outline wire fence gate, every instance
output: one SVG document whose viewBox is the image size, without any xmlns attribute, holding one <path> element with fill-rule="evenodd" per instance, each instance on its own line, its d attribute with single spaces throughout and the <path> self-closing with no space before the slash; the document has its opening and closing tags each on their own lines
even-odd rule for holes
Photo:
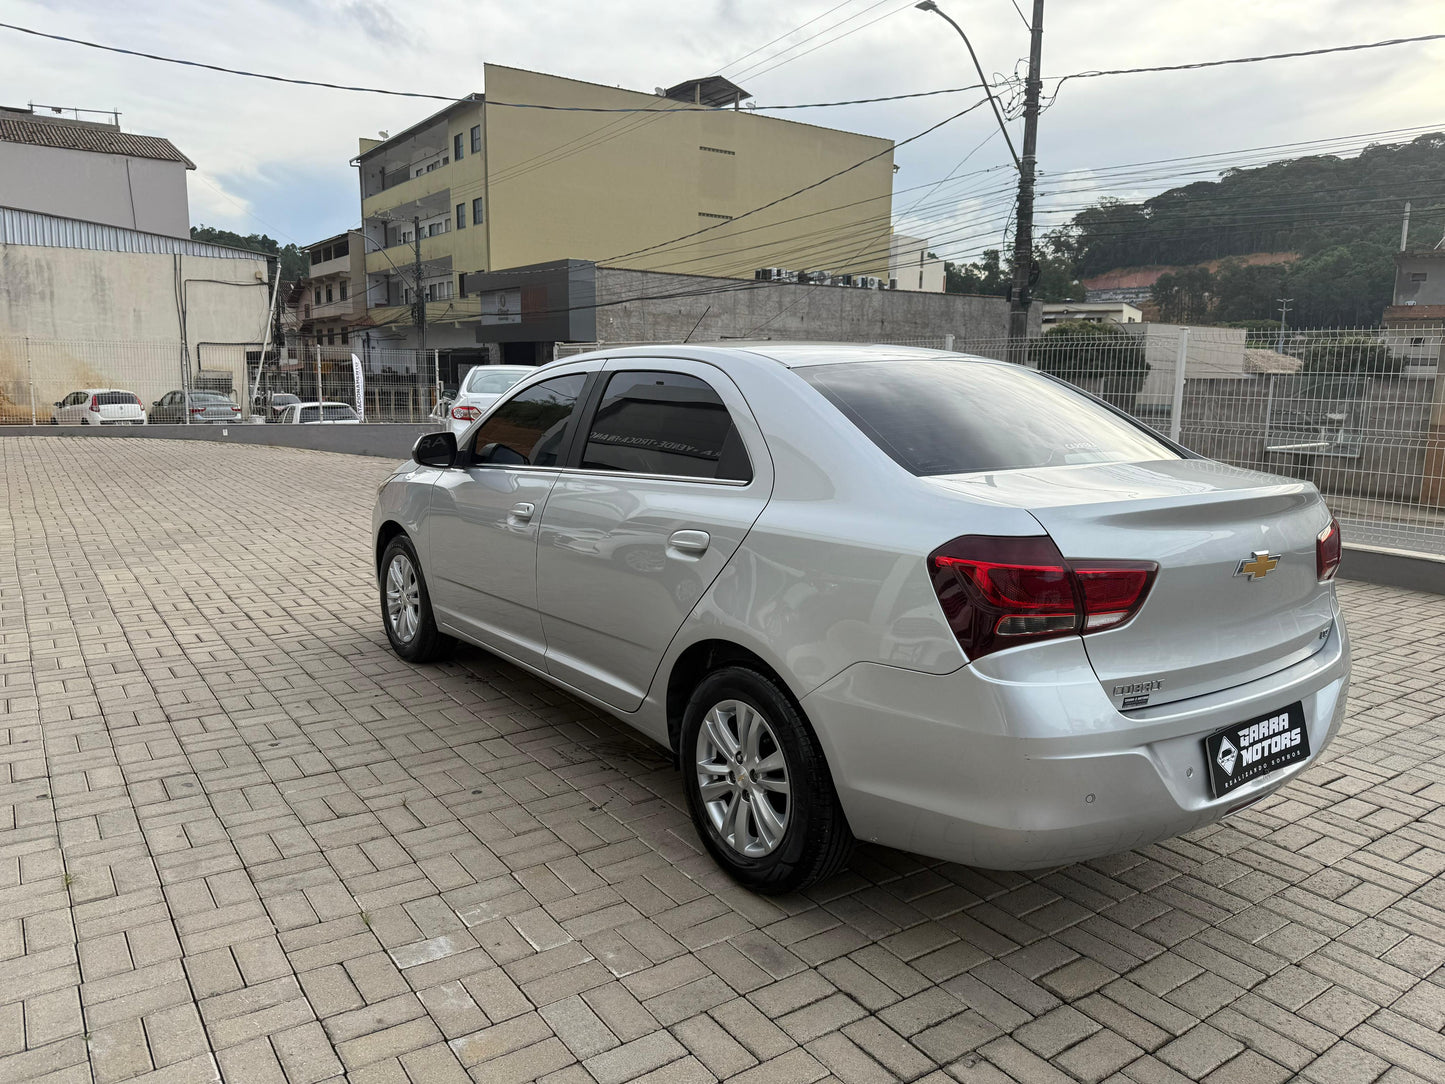
<svg viewBox="0 0 1445 1084">
<path fill-rule="evenodd" d="M 1070 381 L 1201 454 L 1230 464 L 1311 481 L 1324 493 L 1352 542 L 1445 555 L 1445 389 L 1438 380 L 1445 330 L 1440 327 L 1331 329 L 1280 333 L 1153 324 L 1080 326 L 1076 323 L 1051 329 L 1024 344 L 955 334 L 895 340 L 890 345 L 927 347 L 1025 364 Z M 269 348 L 263 361 L 261 344 L 194 344 L 0 338 L 0 424 L 64 424 L 77 414 L 58 405 L 81 390 L 110 389 L 133 393 L 150 423 L 196 424 L 222 419 L 202 405 L 208 397 L 221 396 L 234 407 L 228 418 L 243 423 L 278 421 L 283 403 L 343 403 L 368 423 L 440 420 L 460 375 L 439 351 L 353 349 L 305 342 Z M 558 359 L 600 348 L 621 349 L 643 343 L 558 344 Z"/>
</svg>

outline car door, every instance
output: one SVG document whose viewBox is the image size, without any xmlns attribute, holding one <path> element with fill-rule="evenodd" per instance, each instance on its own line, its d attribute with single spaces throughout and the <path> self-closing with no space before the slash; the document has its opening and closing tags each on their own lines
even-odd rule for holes
<svg viewBox="0 0 1445 1084">
<path fill-rule="evenodd" d="M 543 632 L 537 608 L 537 527 L 570 440 L 588 371 L 573 369 L 566 374 L 532 384 L 510 396 L 470 431 L 459 454 L 459 467 L 443 472 L 432 487 L 427 534 L 430 597 L 439 627 L 472 639 L 499 653 L 540 669 L 545 666 Z"/>
<path fill-rule="evenodd" d="M 538 600 L 550 674 L 622 711 L 639 707 L 666 649 L 682 623 L 725 566 L 766 504 L 772 485 L 772 469 L 761 434 L 738 387 L 718 368 L 699 362 L 650 358 L 612 360 L 605 365 L 571 464 L 559 476 L 542 513 L 538 552 Z"/>
</svg>

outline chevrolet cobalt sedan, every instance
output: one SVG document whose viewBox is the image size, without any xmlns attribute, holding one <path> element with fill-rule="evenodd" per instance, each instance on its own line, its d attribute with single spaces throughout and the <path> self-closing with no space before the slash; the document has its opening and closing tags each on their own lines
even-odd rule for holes
<svg viewBox="0 0 1445 1084">
<path fill-rule="evenodd" d="M 1343 718 L 1350 652 L 1332 581 L 1341 556 L 1339 529 L 1313 485 L 1200 459 L 1083 391 L 1020 366 L 951 353 L 879 346 L 762 343 L 614 349 L 548 365 L 525 378 L 462 433 L 429 433 L 379 491 L 373 524 L 383 626 L 399 656 L 425 662 L 458 638 L 492 651 L 622 720 L 673 751 L 702 843 L 735 879 L 761 893 L 794 890 L 840 868 L 855 838 L 987 868 L 1034 869 L 1119 852 L 1202 826 L 1268 796 L 1319 756 Z"/>
</svg>

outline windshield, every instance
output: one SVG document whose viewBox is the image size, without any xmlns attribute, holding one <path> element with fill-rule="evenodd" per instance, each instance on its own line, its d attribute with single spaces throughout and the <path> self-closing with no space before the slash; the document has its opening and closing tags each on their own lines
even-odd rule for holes
<svg viewBox="0 0 1445 1084">
<path fill-rule="evenodd" d="M 471 394 L 501 394 L 509 389 L 527 375 L 527 371 L 499 371 L 480 366 L 472 369 L 466 380 L 465 391 Z"/>
<path fill-rule="evenodd" d="M 925 476 L 1092 463 L 1179 459 L 1179 455 L 1141 428 L 1067 386 L 1022 367 L 958 359 L 921 359 L 816 365 L 794 370 L 828 399 L 884 452 L 913 474 Z"/>
</svg>

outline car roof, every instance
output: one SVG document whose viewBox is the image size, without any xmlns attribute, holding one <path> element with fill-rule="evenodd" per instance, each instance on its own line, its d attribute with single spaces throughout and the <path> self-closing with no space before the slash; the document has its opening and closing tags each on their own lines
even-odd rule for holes
<svg viewBox="0 0 1445 1084">
<path fill-rule="evenodd" d="M 859 343 L 809 342 L 786 342 L 763 340 L 731 342 L 724 344 L 659 344 L 606 348 L 570 357 L 565 361 L 582 361 L 600 357 L 685 357 L 724 363 L 727 359 L 742 356 L 762 357 L 790 368 L 829 364 L 897 360 L 917 360 L 933 358 L 954 360 L 991 361 L 996 360 L 941 349 Z"/>
<path fill-rule="evenodd" d="M 83 388 L 76 390 L 91 394 L 119 392 L 125 394 L 136 394 L 127 389 L 115 388 Z"/>
</svg>

